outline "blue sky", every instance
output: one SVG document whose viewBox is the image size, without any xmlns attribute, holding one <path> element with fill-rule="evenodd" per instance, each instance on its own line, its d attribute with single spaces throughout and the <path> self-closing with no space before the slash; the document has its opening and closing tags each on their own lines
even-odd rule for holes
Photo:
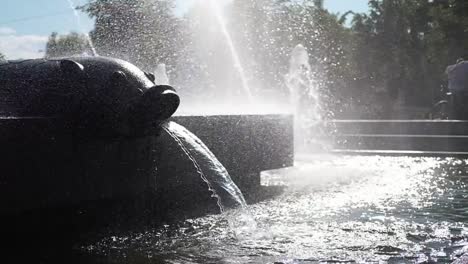
<svg viewBox="0 0 468 264">
<path fill-rule="evenodd" d="M 80 13 L 78 20 L 75 16 L 70 6 L 69 0 L 1 0 L 0 7 L 0 52 L 5 53 L 9 59 L 39 57 L 43 55 L 44 46 L 50 33 L 54 31 L 63 34 L 73 31 L 82 32 L 87 32 L 93 28 L 93 21 L 84 14 Z M 333 12 L 343 13 L 349 10 L 357 12 L 365 12 L 367 9 L 367 0 L 325 0 L 325 7 Z M 177 0 L 177 13 L 182 13 L 188 9 L 195 0 Z M 81 5 L 89 1 L 87 0 L 70 0 L 76 5 Z M 79 20 L 81 27 L 77 26 Z"/>
</svg>

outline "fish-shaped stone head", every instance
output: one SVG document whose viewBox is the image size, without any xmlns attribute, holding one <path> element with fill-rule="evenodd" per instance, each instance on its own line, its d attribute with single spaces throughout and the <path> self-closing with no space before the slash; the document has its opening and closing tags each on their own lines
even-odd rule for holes
<svg viewBox="0 0 468 264">
<path fill-rule="evenodd" d="M 117 59 L 104 57 L 73 57 L 48 60 L 42 59 L 15 61 L 0 64 L 0 115 L 20 117 L 31 116 L 56 118 L 65 121 L 76 133 L 91 136 L 129 136 L 149 134 L 156 130 L 160 123 L 171 116 L 179 106 L 180 99 L 173 87 L 166 85 L 157 85 L 153 74 L 144 72 L 129 62 Z"/>
</svg>

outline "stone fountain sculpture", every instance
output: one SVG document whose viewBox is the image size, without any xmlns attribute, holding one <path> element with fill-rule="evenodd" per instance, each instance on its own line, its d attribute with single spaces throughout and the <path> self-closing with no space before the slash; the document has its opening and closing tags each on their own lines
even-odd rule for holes
<svg viewBox="0 0 468 264">
<path fill-rule="evenodd" d="M 48 60 L 41 59 L 3 62 L 0 67 L 0 142 L 2 146 L 0 152 L 2 168 L 0 186 L 2 213 L 19 212 L 25 210 L 103 199 L 108 199 L 142 192 L 155 186 L 153 179 L 155 167 L 152 156 L 154 135 L 160 133 L 159 125 L 177 110 L 180 98 L 172 87 L 165 85 L 155 85 L 153 74 L 143 72 L 135 66 L 125 61 L 103 57 L 74 57 L 70 58 Z"/>
<path fill-rule="evenodd" d="M 121 60 L 102 57 L 77 57 L 67 59 L 47 60 L 43 59 L 8 62 L 0 65 L 0 94 L 3 100 L 0 104 L 0 112 L 3 116 L 7 116 L 15 118 L 34 117 L 62 119 L 76 133 L 95 136 L 98 134 L 105 137 L 116 136 L 127 136 L 147 133 L 151 126 L 171 116 L 176 110 L 179 104 L 179 98 L 174 89 L 166 85 L 156 85 L 154 74 L 146 73 L 129 63 Z"/>
<path fill-rule="evenodd" d="M 10 61 L 0 63 L 0 201 L 1 215 L 21 215 L 25 212 L 35 211 L 42 215 L 42 210 L 53 208 L 65 208 L 91 204 L 93 209 L 95 201 L 118 201 L 132 197 L 152 197 L 150 203 L 156 202 L 156 208 L 165 200 L 178 200 L 184 195 L 183 202 L 194 203 L 192 197 L 205 197 L 210 200 L 210 193 L 194 171 L 193 166 L 181 152 L 179 147 L 160 127 L 168 119 L 181 123 L 202 139 L 232 174 L 235 182 L 242 188 L 247 185 L 253 190 L 260 186 L 260 171 L 291 166 L 293 162 L 293 140 L 292 115 L 181 116 L 170 118 L 179 106 L 179 97 L 173 88 L 167 85 L 157 85 L 153 74 L 144 72 L 128 62 L 107 57 L 70 57 L 72 58 Z M 174 207 L 180 207 L 181 203 L 177 202 Z M 94 212 L 89 217 L 94 220 Z"/>
</svg>

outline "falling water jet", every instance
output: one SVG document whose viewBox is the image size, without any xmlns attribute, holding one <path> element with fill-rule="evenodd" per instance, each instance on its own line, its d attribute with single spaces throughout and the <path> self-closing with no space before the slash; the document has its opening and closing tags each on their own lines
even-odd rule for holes
<svg viewBox="0 0 468 264">
<path fill-rule="evenodd" d="M 241 84 L 243 89 L 246 94 L 249 101 L 252 102 L 253 98 L 250 87 L 249 87 L 246 75 L 236 48 L 235 47 L 231 35 L 227 29 L 226 23 L 222 15 L 220 7 L 217 0 L 209 0 L 210 4 L 215 16 L 218 23 L 224 36 L 230 51 L 232 58 L 234 62 L 234 66 L 237 70 L 241 80 Z"/>
<path fill-rule="evenodd" d="M 203 142 L 199 138 L 184 127 L 172 121 L 165 123 L 162 127 L 166 132 L 179 146 L 183 152 L 192 163 L 203 181 L 207 184 L 208 190 L 212 193 L 212 197 L 216 198 L 220 212 L 224 214 L 232 230 L 238 238 L 247 237 L 251 235 L 258 228 L 255 220 L 248 210 L 246 201 L 241 191 L 232 180 L 227 170 Z"/>
<path fill-rule="evenodd" d="M 241 191 L 232 180 L 229 174 L 222 164 L 218 160 L 214 155 L 202 141 L 192 133 L 179 124 L 171 121 L 164 124 L 163 129 L 175 140 L 182 150 L 192 163 L 204 182 L 208 185 L 208 189 L 212 192 L 212 196 L 217 199 L 217 203 L 222 213 L 224 212 L 226 207 L 246 207 L 246 203 Z M 229 204 L 227 200 L 233 200 L 229 202 Z"/>
<path fill-rule="evenodd" d="M 93 56 L 97 56 L 98 55 L 95 48 L 93 43 L 88 33 L 86 32 L 84 32 L 79 14 L 78 13 L 75 5 L 73 2 L 73 0 L 67 0 L 67 1 L 75 16 L 77 24 L 80 29 L 85 36 L 87 42 L 91 50 Z"/>
</svg>

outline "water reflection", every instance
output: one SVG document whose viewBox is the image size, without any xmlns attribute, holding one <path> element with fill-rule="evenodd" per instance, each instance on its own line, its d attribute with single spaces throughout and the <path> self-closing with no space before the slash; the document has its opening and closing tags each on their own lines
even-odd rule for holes
<svg viewBox="0 0 468 264">
<path fill-rule="evenodd" d="M 188 220 L 180 224 L 119 236 L 110 235 L 102 241 L 81 247 L 83 254 L 102 256 L 117 263 L 126 262 L 155 263 L 307 263 L 323 261 L 366 262 L 386 261 L 396 263 L 408 263 L 432 261 L 450 262 L 468 250 L 468 229 L 465 223 L 468 219 L 467 196 L 468 167 L 466 160 L 454 159 L 391 157 L 309 157 L 305 156 L 291 169 L 265 173 L 262 180 L 265 185 L 283 184 L 289 186 L 284 194 L 274 199 L 249 206 L 258 224 L 257 232 L 248 237 L 236 238 L 223 215 L 218 215 Z"/>
</svg>

